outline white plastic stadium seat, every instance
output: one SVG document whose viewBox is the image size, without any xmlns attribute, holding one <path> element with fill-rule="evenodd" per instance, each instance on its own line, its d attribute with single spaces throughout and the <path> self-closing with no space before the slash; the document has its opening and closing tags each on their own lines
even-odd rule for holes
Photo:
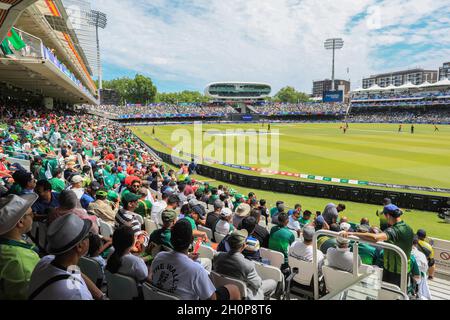
<svg viewBox="0 0 450 320">
<path fill-rule="evenodd" d="M 135 299 L 139 297 L 137 286 L 137 284 L 135 280 L 129 277 L 118 274 L 113 274 L 107 271 L 106 270 L 105 274 L 107 282 L 108 293 L 108 297 L 112 300 L 131 300 Z"/>
<path fill-rule="evenodd" d="M 272 279 L 276 281 L 277 283 L 281 285 L 281 290 L 284 291 L 284 284 L 285 286 L 284 276 L 280 269 L 273 266 L 266 265 L 262 263 L 256 262 L 255 263 L 255 268 L 259 276 L 264 280 Z"/>
<path fill-rule="evenodd" d="M 220 233 L 216 232 L 214 233 L 214 237 L 216 241 L 216 243 L 219 243 L 227 236 Z"/>
<path fill-rule="evenodd" d="M 151 235 L 153 231 L 158 230 L 158 227 L 154 221 L 147 218 L 144 219 L 145 228 L 146 232 L 150 235 Z"/>
<path fill-rule="evenodd" d="M 345 288 L 354 281 L 354 277 L 352 273 L 335 269 L 324 265 L 322 268 L 322 270 L 324 277 L 326 287 L 329 292 L 337 292 Z"/>
<path fill-rule="evenodd" d="M 226 276 L 220 274 L 214 271 L 211 271 L 210 276 L 211 279 L 216 288 L 221 287 L 227 285 L 234 285 L 238 287 L 241 294 L 242 300 L 245 300 L 247 296 L 247 289 L 246 285 L 243 281 Z"/>
<path fill-rule="evenodd" d="M 382 289 L 379 291 L 378 300 L 404 300 L 404 296 L 401 293 L 401 289 L 397 286 L 389 283 L 383 282 L 382 285 Z"/>
<path fill-rule="evenodd" d="M 82 273 L 84 274 L 91 280 L 101 289 L 104 277 L 102 269 L 99 263 L 96 261 L 87 257 L 82 257 L 79 261 L 78 265 L 80 268 Z"/>
<path fill-rule="evenodd" d="M 151 284 L 145 283 L 142 287 L 143 294 L 144 300 L 153 300 L 157 301 L 162 300 L 180 300 L 179 298 L 172 294 L 166 292 L 157 288 Z"/>
<path fill-rule="evenodd" d="M 214 258 L 215 253 L 216 255 L 216 251 L 210 247 L 209 247 L 202 245 L 201 245 L 198 251 L 199 257 L 200 258 L 206 258 L 211 260 L 211 262 Z"/>
<path fill-rule="evenodd" d="M 288 260 L 290 268 L 297 268 L 299 269 L 299 273 L 293 278 L 293 281 L 301 285 L 306 286 L 310 286 L 314 273 L 314 264 L 311 262 L 309 262 L 297 259 L 293 257 L 289 256 Z"/>
<path fill-rule="evenodd" d="M 198 227 L 198 231 L 205 232 L 207 235 L 208 239 L 213 239 L 213 234 L 211 229 L 200 225 Z"/>
<path fill-rule="evenodd" d="M 284 264 L 284 256 L 282 253 L 265 248 L 260 248 L 260 254 L 263 259 L 266 259 L 270 261 L 270 265 L 280 269 L 283 264 Z"/>
<path fill-rule="evenodd" d="M 113 227 L 105 222 L 101 220 L 99 220 L 100 224 L 100 233 L 103 237 L 107 238 L 111 238 L 114 231 Z"/>
</svg>

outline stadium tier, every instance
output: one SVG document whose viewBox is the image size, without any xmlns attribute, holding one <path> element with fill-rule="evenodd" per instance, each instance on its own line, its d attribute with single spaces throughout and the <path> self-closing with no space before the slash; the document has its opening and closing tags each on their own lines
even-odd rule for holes
<svg viewBox="0 0 450 320">
<path fill-rule="evenodd" d="M 272 90 L 270 85 L 266 84 L 259 83 L 237 82 L 216 82 L 208 85 L 205 90 L 205 95 L 216 101 L 239 100 L 241 101 L 246 100 L 263 100 L 269 96 Z"/>
</svg>

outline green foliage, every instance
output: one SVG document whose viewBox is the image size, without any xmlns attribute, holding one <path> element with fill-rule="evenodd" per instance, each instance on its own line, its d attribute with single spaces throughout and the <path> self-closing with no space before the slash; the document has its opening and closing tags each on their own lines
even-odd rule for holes
<svg viewBox="0 0 450 320">
<path fill-rule="evenodd" d="M 273 101 L 276 102 L 296 103 L 309 101 L 309 97 L 306 93 L 296 91 L 293 87 L 288 86 L 283 88 L 274 96 Z"/>
<path fill-rule="evenodd" d="M 103 81 L 103 88 L 108 89 L 112 89 L 118 92 L 121 98 L 121 103 L 138 103 L 145 104 L 154 102 L 157 94 L 157 88 L 153 84 L 151 78 L 138 74 L 137 73 L 134 79 L 126 77 L 119 78 L 107 81 Z"/>
<path fill-rule="evenodd" d="M 156 97 L 156 102 L 173 103 L 173 104 L 180 103 L 201 103 L 208 102 L 209 98 L 196 91 L 181 91 L 183 92 L 169 93 L 158 93 Z"/>
</svg>

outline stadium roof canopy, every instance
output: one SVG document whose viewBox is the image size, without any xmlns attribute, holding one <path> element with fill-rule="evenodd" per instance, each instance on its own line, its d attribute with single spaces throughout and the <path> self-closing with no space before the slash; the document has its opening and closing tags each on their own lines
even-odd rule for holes
<svg viewBox="0 0 450 320">
<path fill-rule="evenodd" d="M 46 97 L 54 98 L 60 101 L 74 104 L 81 103 L 87 103 L 94 104 L 98 102 L 95 96 L 97 88 L 90 74 L 89 66 L 85 58 L 83 50 L 79 44 L 71 25 L 64 7 L 60 0 L 40 0 L 26 8 L 15 24 L 15 30 L 26 45 L 24 49 L 16 50 L 10 48 L 13 52 L 4 56 L 0 55 L 0 81 Z"/>
<path fill-rule="evenodd" d="M 352 93 L 363 92 L 379 92 L 393 90 L 397 90 L 420 89 L 426 88 L 441 87 L 450 87 L 450 80 L 448 79 L 444 79 L 440 81 L 435 83 L 433 83 L 425 82 L 419 85 L 415 85 L 410 82 L 408 82 L 400 86 L 395 86 L 392 84 L 386 87 L 381 87 L 377 85 L 375 85 L 369 88 L 363 89 L 365 88 L 359 88 L 352 91 Z"/>
<path fill-rule="evenodd" d="M 225 81 L 223 82 L 215 82 L 207 85 L 205 91 L 205 95 L 216 100 L 231 100 L 235 101 L 252 100 L 261 100 L 267 98 L 270 94 L 272 90 L 271 85 L 264 83 L 251 82 L 233 81 Z"/>
</svg>

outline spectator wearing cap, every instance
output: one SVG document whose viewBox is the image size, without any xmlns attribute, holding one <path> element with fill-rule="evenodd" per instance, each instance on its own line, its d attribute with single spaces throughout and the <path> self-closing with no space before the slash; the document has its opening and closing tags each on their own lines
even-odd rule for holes
<svg viewBox="0 0 450 320">
<path fill-rule="evenodd" d="M 327 224 L 330 225 L 337 222 L 339 218 L 339 213 L 344 211 L 347 207 L 343 204 L 338 204 L 337 206 L 333 203 L 329 203 L 325 208 L 322 214 L 323 217 Z"/>
<path fill-rule="evenodd" d="M 241 194 L 235 194 L 234 197 L 235 201 L 233 203 L 233 208 L 237 208 L 240 204 L 245 202 L 245 199 L 243 195 Z"/>
<path fill-rule="evenodd" d="M 237 206 L 235 214 L 233 218 L 233 224 L 235 228 L 238 228 L 243 219 L 249 216 L 250 215 L 251 207 L 246 203 L 241 203 Z"/>
<path fill-rule="evenodd" d="M 270 209 L 270 216 L 272 220 L 272 223 L 276 224 L 276 222 L 274 222 L 273 217 L 278 215 L 279 213 L 284 212 L 285 208 L 284 203 L 283 201 L 277 201 L 276 204 L 276 206 Z"/>
<path fill-rule="evenodd" d="M 269 244 L 269 243 L 270 234 L 267 229 L 259 225 L 261 218 L 261 211 L 258 209 L 254 209 L 250 212 L 250 216 L 255 218 L 256 222 L 255 230 L 254 230 L 252 234 L 259 242 L 261 247 L 266 248 L 268 248 Z"/>
<path fill-rule="evenodd" d="M 30 231 L 33 223 L 33 214 L 31 207 L 38 197 L 34 194 L 20 196 L 12 195 L 0 199 L 0 296 L 0 300 L 25 300 L 28 296 L 28 285 L 33 271 L 39 260 L 39 256 L 35 247 L 25 242 L 21 237 Z"/>
<path fill-rule="evenodd" d="M 199 231 L 197 227 L 197 225 L 205 221 L 202 221 L 202 217 L 203 211 L 200 205 L 190 206 L 192 205 L 187 204 L 182 207 L 181 211 L 184 215 L 184 219 L 190 222 L 192 227 L 194 236 L 196 239 L 199 238 L 203 239 L 205 242 L 209 242 L 206 232 Z"/>
<path fill-rule="evenodd" d="M 95 285 L 92 281 L 80 273 L 79 268 L 73 267 L 78 265 L 79 259 L 87 254 L 89 247 L 89 239 L 92 222 L 88 220 L 83 220 L 73 214 L 69 214 L 56 219 L 47 232 L 48 244 L 47 251 L 50 255 L 45 257 L 40 260 L 32 274 L 29 289 L 29 300 L 84 300 L 101 299 L 105 296 Z"/>
<path fill-rule="evenodd" d="M 289 250 L 289 256 L 302 261 L 311 262 L 313 261 L 313 238 L 316 231 L 313 226 L 308 226 L 303 229 L 303 241 L 297 241 L 293 243 Z M 317 255 L 319 270 L 320 271 L 322 267 L 324 260 L 324 254 L 317 248 Z"/>
<path fill-rule="evenodd" d="M 60 206 L 59 199 L 59 193 L 52 192 L 52 187 L 50 183 L 46 180 L 40 180 L 36 185 L 35 189 L 35 193 L 39 196 L 38 200 L 33 204 L 32 209 L 36 215 L 47 216 L 50 208 L 56 208 Z"/>
<path fill-rule="evenodd" d="M 107 200 L 108 193 L 103 189 L 101 189 L 96 192 L 96 200 L 90 203 L 88 207 L 88 212 L 92 213 L 101 219 L 106 223 L 112 226 L 114 226 L 115 221 L 115 217 L 118 211 L 118 207 L 113 208 Z"/>
<path fill-rule="evenodd" d="M 414 233 L 410 226 L 405 223 L 401 218 L 403 212 L 395 204 L 390 204 L 384 208 L 383 213 L 388 222 L 389 227 L 384 232 L 376 234 L 366 233 L 359 233 L 345 232 L 341 235 L 345 237 L 352 235 L 358 236 L 362 239 L 374 242 L 385 241 L 401 248 L 407 256 L 408 262 L 408 273 L 410 270 L 410 258 L 412 247 Z M 396 253 L 390 250 L 384 250 L 383 281 L 396 285 L 400 287 L 401 275 L 401 259 Z"/>
<path fill-rule="evenodd" d="M 319 236 L 317 242 L 317 246 L 321 252 L 322 252 L 325 256 L 329 248 L 333 248 L 337 246 L 336 238 L 324 235 L 320 235 L 322 236 Z M 340 232 L 340 226 L 336 223 L 333 224 L 329 226 L 329 230 L 335 232 Z M 319 229 L 315 228 L 316 231 L 321 229 Z"/>
<path fill-rule="evenodd" d="M 175 210 L 177 209 L 179 203 L 178 202 L 179 199 L 178 198 L 176 195 L 172 195 L 168 198 L 167 202 L 167 206 L 161 214 L 161 220 L 163 224 L 165 222 L 163 221 L 162 220 L 162 214 L 165 212 L 170 212 L 171 214 L 175 214 L 175 217 L 177 214 Z"/>
<path fill-rule="evenodd" d="M 419 245 L 419 237 L 416 235 L 413 240 L 413 245 L 411 253 L 411 257 L 415 260 L 420 273 L 420 278 L 417 282 L 418 286 L 417 291 L 419 298 L 425 300 L 431 300 L 432 298 L 429 288 L 427 280 L 427 275 L 429 272 L 429 262 L 425 254 L 420 250 Z"/>
<path fill-rule="evenodd" d="M 152 270 L 152 284 L 165 291 L 170 292 L 183 300 L 240 300 L 239 290 L 233 285 L 228 285 L 218 288 L 215 287 L 209 277 L 208 273 L 200 264 L 195 262 L 198 258 L 198 254 L 189 254 L 188 250 L 193 241 L 193 231 L 190 222 L 185 219 L 180 219 L 173 227 L 171 233 L 171 241 L 174 251 L 172 252 L 160 252 L 155 258 L 151 266 Z"/>
<path fill-rule="evenodd" d="M 379 252 L 376 248 L 369 244 L 360 242 L 358 246 L 358 252 L 360 257 L 363 264 L 368 265 L 376 265 L 378 258 L 379 260 L 379 256 L 380 250 Z M 360 224 L 362 225 L 358 226 L 357 232 L 362 233 L 367 233 L 371 232 L 371 228 L 364 224 Z M 353 252 L 353 247 L 352 245 L 350 251 Z M 341 225 L 341 231 L 342 229 L 342 223 Z"/>
<path fill-rule="evenodd" d="M 112 243 L 114 251 L 107 261 L 106 270 L 114 274 L 118 273 L 132 278 L 139 284 L 150 280 L 148 269 L 143 259 L 131 253 L 135 243 L 135 232 L 132 227 L 123 225 L 116 229 L 113 235 Z"/>
<path fill-rule="evenodd" d="M 94 181 L 86 188 L 84 193 L 80 200 L 81 205 L 84 209 L 88 210 L 89 204 L 95 201 L 95 197 L 98 190 L 100 190 L 101 186 L 97 181 Z"/>
<path fill-rule="evenodd" d="M 272 228 L 270 232 L 269 245 L 269 249 L 283 253 L 285 258 L 285 262 L 281 269 L 283 269 L 287 267 L 288 260 L 288 256 L 289 248 L 295 240 L 294 234 L 286 227 L 289 222 L 289 218 L 287 213 L 283 212 L 278 215 L 278 224 Z"/>
<path fill-rule="evenodd" d="M 173 248 L 171 242 L 171 229 L 175 224 L 177 219 L 177 215 L 174 210 L 166 210 L 162 213 L 161 218 L 163 222 L 162 228 L 154 231 L 150 236 L 150 242 L 159 245 L 163 245 L 169 248 Z"/>
<path fill-rule="evenodd" d="M 139 200 L 137 209 L 134 212 L 140 215 L 144 218 L 149 217 L 151 216 L 152 206 L 153 206 L 152 202 L 148 200 L 149 192 L 147 188 L 143 187 L 141 187 L 138 192 L 137 194 L 140 196 L 140 200 Z"/>
<path fill-rule="evenodd" d="M 99 229 L 96 217 L 90 215 L 82 208 L 76 195 L 72 190 L 65 190 L 60 194 L 59 199 L 60 207 L 53 209 L 51 209 L 48 216 L 47 222 L 50 226 L 57 218 L 70 214 L 74 214 L 84 220 L 90 220 L 92 223 L 92 227 L 91 231 L 95 234 L 99 234 Z"/>
<path fill-rule="evenodd" d="M 163 193 L 162 196 L 162 200 L 159 200 L 154 203 L 153 204 L 151 212 L 151 220 L 152 220 L 158 225 L 156 226 L 161 226 L 162 224 L 161 216 L 162 212 L 166 209 L 170 193 Z"/>
<path fill-rule="evenodd" d="M 139 178 L 136 177 L 132 179 L 129 182 L 129 187 L 124 190 L 123 191 L 121 195 L 122 197 L 127 194 L 130 193 L 137 194 L 139 190 L 141 187 L 141 182 Z"/>
<path fill-rule="evenodd" d="M 427 237 L 427 234 L 425 230 L 421 229 L 417 231 L 418 242 L 417 246 L 419 250 L 423 253 L 424 253 L 428 260 L 428 279 L 431 280 L 434 278 L 435 268 L 434 250 L 432 246 L 429 242 L 426 241 Z"/>
<path fill-rule="evenodd" d="M 275 290 L 278 284 L 272 279 L 262 280 L 256 271 L 254 262 L 246 259 L 242 253 L 247 248 L 247 243 L 248 233 L 246 229 L 234 231 L 228 238 L 228 243 L 230 247 L 230 251 L 225 253 L 220 253 L 215 256 L 214 261 L 214 270 L 220 274 L 238 279 L 246 283 L 247 287 L 247 295 L 250 300 L 264 300 L 265 295 L 270 296 Z"/>
<path fill-rule="evenodd" d="M 70 181 L 71 181 L 71 185 L 70 190 L 71 190 L 77 195 L 77 199 L 80 200 L 84 194 L 85 193 L 83 188 L 82 187 L 83 180 L 81 176 L 80 175 L 76 175 L 72 177 Z"/>
<path fill-rule="evenodd" d="M 336 240 L 337 244 L 337 248 L 329 248 L 326 255 L 329 267 L 351 273 L 353 273 L 353 255 L 350 251 L 349 245 L 350 241 L 349 239 L 342 237 L 338 237 Z M 362 265 L 361 264 L 361 258 L 358 259 L 358 266 Z"/>
<path fill-rule="evenodd" d="M 186 177 L 185 182 L 186 185 L 184 189 L 184 194 L 185 196 L 189 196 L 189 195 L 194 193 L 194 190 L 192 186 L 193 182 L 191 178 L 190 177 Z"/>
<path fill-rule="evenodd" d="M 206 221 L 205 226 L 206 227 L 212 230 L 213 235 L 214 234 L 216 227 L 217 224 L 220 218 L 220 214 L 222 210 L 223 208 L 224 210 L 224 203 L 220 200 L 216 200 L 214 203 L 214 211 L 208 213 L 206 217 Z"/>
<path fill-rule="evenodd" d="M 298 213 L 300 217 L 302 212 L 302 208 L 301 204 L 297 204 L 293 207 L 295 208 L 288 211 L 288 215 L 291 216 L 296 212 L 298 212 Z"/>
<path fill-rule="evenodd" d="M 54 192 L 60 193 L 65 190 L 66 186 L 64 180 L 63 182 L 62 177 L 63 171 L 59 168 L 57 168 L 54 173 L 53 178 L 49 180 L 49 182 L 51 185 Z"/>
<path fill-rule="evenodd" d="M 233 231 L 234 230 L 234 226 L 231 222 L 233 218 L 233 215 L 232 211 L 228 208 L 223 208 L 220 213 L 219 219 L 216 224 L 215 229 L 216 232 L 221 234 L 223 235 L 227 235 Z"/>
</svg>

